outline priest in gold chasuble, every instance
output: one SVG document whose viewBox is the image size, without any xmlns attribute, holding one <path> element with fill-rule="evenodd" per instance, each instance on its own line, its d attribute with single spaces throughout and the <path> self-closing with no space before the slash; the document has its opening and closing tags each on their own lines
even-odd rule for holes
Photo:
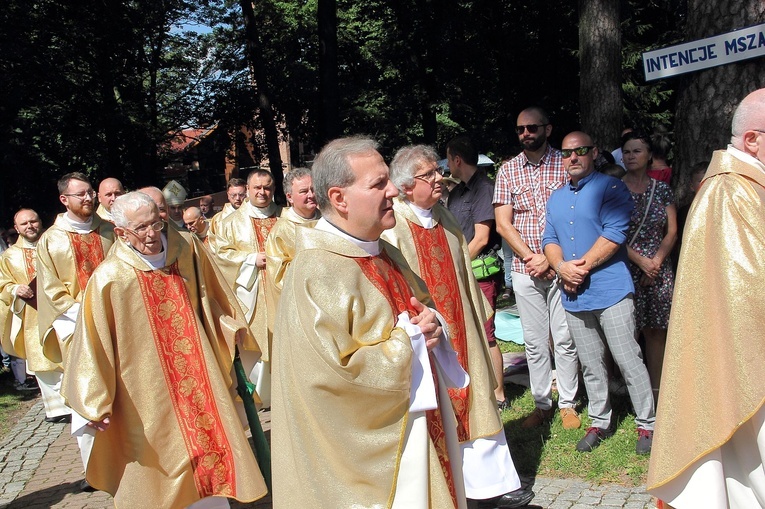
<svg viewBox="0 0 765 509">
<path fill-rule="evenodd" d="M 310 170 L 306 168 L 296 168 L 286 173 L 283 184 L 287 200 L 290 206 L 284 210 L 269 234 L 265 245 L 266 263 L 266 301 L 268 309 L 268 321 L 269 333 L 273 334 L 274 319 L 283 284 L 285 273 L 295 254 L 295 238 L 298 225 L 312 227 L 320 217 L 316 203 L 314 189 Z"/>
<path fill-rule="evenodd" d="M 59 181 L 60 199 L 68 211 L 58 215 L 54 223 L 41 237 L 37 245 L 38 265 L 38 312 L 40 340 L 47 358 L 65 367 L 66 352 L 80 306 L 80 301 L 90 276 L 95 269 L 103 260 L 114 240 L 113 225 L 94 214 L 94 199 L 96 195 L 86 176 L 75 172 L 64 176 Z"/>
<path fill-rule="evenodd" d="M 464 389 L 450 389 L 449 393 L 457 420 L 457 428 L 463 456 L 462 462 L 467 498 L 481 500 L 493 499 L 520 490 L 508 497 L 514 500 L 528 498 L 529 494 L 523 490 L 508 449 L 494 394 L 495 380 L 483 324 L 493 312 L 472 274 L 467 244 L 456 219 L 439 201 L 441 194 L 441 173 L 436 152 L 429 146 L 418 145 L 401 148 L 391 163 L 391 179 L 401 193 L 394 201 L 396 225 L 381 236 L 401 251 L 409 267 L 425 282 L 437 309 L 447 322 L 452 346 L 457 353 L 460 364 L 470 374 L 470 385 Z"/>
<path fill-rule="evenodd" d="M 765 506 L 765 385 L 761 382 L 765 376 L 765 315 L 762 303 L 762 289 L 765 283 L 765 120 L 765 89 L 759 89 L 745 97 L 733 115 L 731 146 L 715 152 L 687 217 L 675 284 L 647 482 L 648 492 L 678 509 L 695 508 L 749 508 Z"/>
<path fill-rule="evenodd" d="M 158 211 L 150 197 L 138 191 L 117 198 L 112 208 L 118 239 L 109 257 L 93 272 L 67 360 L 81 368 L 78 373 L 65 372 L 62 391 L 70 406 L 97 430 L 85 477 L 92 486 L 114 495 L 116 507 L 140 507 L 183 508 L 202 500 L 228 507 L 227 497 L 247 503 L 266 496 L 267 490 L 244 432 L 231 391 L 234 380 L 232 369 L 235 345 L 258 354 L 257 347 L 232 291 L 227 287 L 209 253 L 196 238 L 190 242 L 173 228 L 163 233 Z"/>
<path fill-rule="evenodd" d="M 372 139 L 354 137 L 331 141 L 316 158 L 312 171 L 318 206 L 323 216 L 313 228 L 297 227 L 295 257 L 286 272 L 274 329 L 272 432 L 273 460 L 273 504 L 276 509 L 302 507 L 349 507 L 410 509 L 466 507 L 456 426 L 446 386 L 465 388 L 469 380 L 444 335 L 443 328 L 422 283 L 405 265 L 400 253 L 378 237 L 395 222 L 391 199 L 398 193 L 388 178 L 388 170 Z"/>
<path fill-rule="evenodd" d="M 4 349 L 11 354 L 26 360 L 26 369 L 34 373 L 41 391 L 47 420 L 56 421 L 70 413 L 59 393 L 62 369 L 43 355 L 38 332 L 37 297 L 36 244 L 43 231 L 39 216 L 33 209 L 21 209 L 14 215 L 14 226 L 19 234 L 17 242 L 3 253 L 0 259 L 0 329 Z"/>
<path fill-rule="evenodd" d="M 267 284 L 265 246 L 268 235 L 281 213 L 281 207 L 272 202 L 274 182 L 270 172 L 263 170 L 255 170 L 248 176 L 247 185 L 248 200 L 232 214 L 221 221 L 209 241 L 209 246 L 216 256 L 216 260 L 226 280 L 239 299 L 252 332 L 262 352 L 262 357 L 250 375 L 262 400 L 264 407 L 270 407 L 271 380 L 270 363 L 270 345 L 265 288 Z M 250 360 L 242 358 L 245 363 Z"/>
</svg>

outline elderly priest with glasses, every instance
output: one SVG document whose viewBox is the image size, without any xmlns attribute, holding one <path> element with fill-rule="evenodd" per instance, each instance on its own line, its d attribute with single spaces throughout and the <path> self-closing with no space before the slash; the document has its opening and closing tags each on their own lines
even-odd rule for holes
<svg viewBox="0 0 765 509">
<path fill-rule="evenodd" d="M 79 371 L 65 373 L 61 391 L 71 406 L 97 432 L 85 477 L 92 485 L 113 495 L 117 507 L 207 508 L 229 507 L 228 498 L 247 503 L 266 496 L 267 488 L 246 437 L 231 388 L 235 345 L 257 352 L 257 347 L 232 290 L 226 285 L 210 254 L 197 239 L 187 240 L 173 227 L 165 231 L 155 202 L 145 193 L 133 192 L 117 198 L 112 208 L 118 240 L 106 260 L 95 270 L 85 293 L 68 359 Z"/>
</svg>

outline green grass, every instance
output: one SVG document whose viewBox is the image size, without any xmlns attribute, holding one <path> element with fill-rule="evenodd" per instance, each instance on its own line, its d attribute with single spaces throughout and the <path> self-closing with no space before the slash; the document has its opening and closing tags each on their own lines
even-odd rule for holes
<svg viewBox="0 0 765 509">
<path fill-rule="evenodd" d="M 39 393 L 19 392 L 14 389 L 13 384 L 13 378 L 9 373 L 0 375 L 0 441 L 15 426 L 19 418 L 21 418 L 39 395 Z"/>
<path fill-rule="evenodd" d="M 590 422 L 586 409 L 586 401 L 582 401 L 580 416 L 582 420 L 582 428 L 575 430 L 564 430 L 558 412 L 551 423 L 532 429 L 521 429 L 521 422 L 534 408 L 534 402 L 529 389 L 518 385 L 506 385 L 505 393 L 512 407 L 502 413 L 509 446 L 517 469 L 523 475 L 539 475 L 547 477 L 579 478 L 594 482 L 613 483 L 634 486 L 645 483 L 648 466 L 648 456 L 640 456 L 635 453 L 636 435 L 634 417 L 631 413 L 628 396 L 612 397 L 612 401 L 617 428 L 614 435 L 602 442 L 600 446 L 590 453 L 580 453 L 575 450 L 576 443 L 583 437 Z"/>
</svg>

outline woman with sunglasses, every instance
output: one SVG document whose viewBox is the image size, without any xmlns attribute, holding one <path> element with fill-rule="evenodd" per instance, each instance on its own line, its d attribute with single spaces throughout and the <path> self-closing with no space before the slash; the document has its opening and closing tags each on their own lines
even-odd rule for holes
<svg viewBox="0 0 765 509">
<path fill-rule="evenodd" d="M 623 178 L 635 202 L 627 238 L 630 267 L 635 287 L 636 326 L 643 334 L 645 341 L 646 362 L 655 399 L 658 395 L 674 282 L 670 256 L 676 240 L 677 224 L 673 193 L 669 185 L 649 177 L 648 173 L 652 160 L 652 150 L 651 139 L 643 133 L 635 131 L 625 136 L 622 148 L 623 158 L 627 173 Z"/>
</svg>

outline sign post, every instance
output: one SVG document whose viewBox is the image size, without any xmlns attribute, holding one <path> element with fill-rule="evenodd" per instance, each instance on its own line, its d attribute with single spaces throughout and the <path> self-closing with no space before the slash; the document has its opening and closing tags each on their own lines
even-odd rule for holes
<svg viewBox="0 0 765 509">
<path fill-rule="evenodd" d="M 765 23 L 719 35 L 682 44 L 642 53 L 646 81 L 659 79 L 758 57 L 765 55 Z"/>
</svg>

